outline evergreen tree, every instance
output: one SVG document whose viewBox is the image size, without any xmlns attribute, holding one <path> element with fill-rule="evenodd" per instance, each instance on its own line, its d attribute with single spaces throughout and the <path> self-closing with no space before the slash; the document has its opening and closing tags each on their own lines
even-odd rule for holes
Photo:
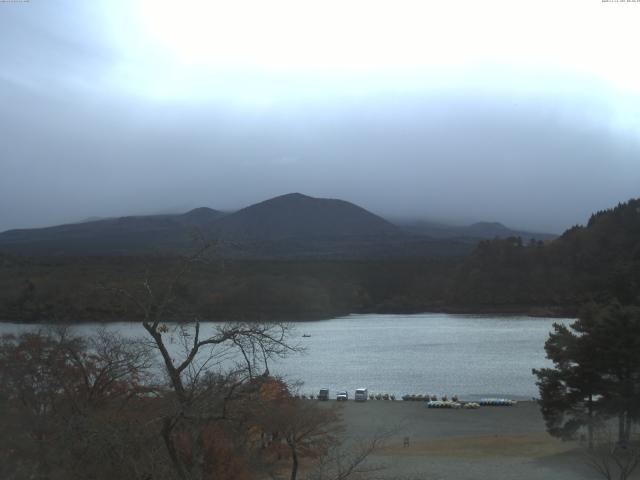
<svg viewBox="0 0 640 480">
<path fill-rule="evenodd" d="M 569 327 L 559 324 L 554 324 L 554 330 L 545 344 L 546 356 L 554 362 L 554 368 L 541 369 L 532 371 L 539 378 L 537 383 L 540 393 L 539 401 L 549 434 L 564 439 L 571 439 L 581 427 L 586 426 L 588 430 L 589 446 L 593 446 L 593 431 L 598 420 L 597 413 L 599 409 L 598 394 L 602 388 L 602 380 L 598 372 L 596 357 L 589 355 L 591 348 L 589 337 L 576 335 L 580 319 Z"/>
<path fill-rule="evenodd" d="M 618 438 L 619 442 L 628 442 L 632 423 L 640 420 L 640 308 L 620 305 L 616 302 L 606 307 L 588 312 L 580 326 L 584 328 L 582 336 L 592 338 L 596 348 L 593 353 L 598 359 L 600 373 L 603 382 L 601 391 L 603 408 L 612 416 L 617 416 L 619 421 Z"/>
<path fill-rule="evenodd" d="M 640 420 L 640 309 L 633 307 L 624 307 L 615 303 L 604 307 L 589 306 L 582 311 L 579 319 L 568 327 L 556 324 L 545 345 L 547 356 L 554 364 L 554 368 L 534 370 L 540 393 L 540 404 L 549 434 L 565 439 L 573 437 L 580 428 L 586 426 L 589 433 L 589 446 L 593 445 L 593 429 L 602 420 L 614 416 L 619 418 L 618 441 L 628 441 L 632 422 Z"/>
</svg>

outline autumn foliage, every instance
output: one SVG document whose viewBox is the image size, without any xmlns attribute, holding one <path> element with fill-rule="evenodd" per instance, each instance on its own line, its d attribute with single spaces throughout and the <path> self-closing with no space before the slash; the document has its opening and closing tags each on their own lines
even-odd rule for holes
<svg viewBox="0 0 640 480">
<path fill-rule="evenodd" d="M 322 455 L 335 438 L 337 415 L 333 410 L 318 407 L 315 403 L 294 398 L 285 382 L 267 375 L 246 377 L 210 372 L 185 384 L 186 401 L 180 402 L 174 390 L 152 373 L 158 365 L 157 355 L 144 343 L 130 341 L 103 331 L 88 340 L 62 330 L 55 332 L 38 332 L 2 337 L 0 344 L 0 416 L 4 429 L 0 442 L 0 479 L 125 479 L 142 480 L 184 478 L 242 480 L 262 478 L 270 472 L 290 476 L 292 469 L 297 472 L 301 461 Z"/>
</svg>

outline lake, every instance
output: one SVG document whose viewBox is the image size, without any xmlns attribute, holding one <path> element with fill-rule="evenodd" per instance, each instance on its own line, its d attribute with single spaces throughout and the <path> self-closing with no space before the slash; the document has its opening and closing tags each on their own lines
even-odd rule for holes
<svg viewBox="0 0 640 480">
<path fill-rule="evenodd" d="M 270 366 L 271 373 L 281 375 L 287 379 L 304 381 L 301 393 L 317 393 L 320 388 L 328 387 L 334 397 L 336 390 L 349 390 L 351 397 L 356 387 L 367 387 L 370 393 L 392 393 L 398 396 L 408 393 L 458 394 L 461 398 L 474 399 L 484 396 L 506 396 L 518 399 L 529 399 L 538 395 L 531 369 L 552 365 L 545 357 L 544 344 L 554 322 L 569 324 L 572 320 L 515 316 L 433 314 L 390 315 L 354 315 L 319 321 L 294 323 L 294 341 L 306 348 L 306 352 L 279 361 Z M 108 327 L 128 336 L 144 335 L 143 327 L 134 323 L 109 323 Z M 12 333 L 41 326 L 0 323 L 0 333 Z M 75 327 L 78 334 L 91 334 L 98 326 L 94 324 L 83 324 Z M 208 321 L 203 327 L 203 332 L 217 324 Z"/>
</svg>

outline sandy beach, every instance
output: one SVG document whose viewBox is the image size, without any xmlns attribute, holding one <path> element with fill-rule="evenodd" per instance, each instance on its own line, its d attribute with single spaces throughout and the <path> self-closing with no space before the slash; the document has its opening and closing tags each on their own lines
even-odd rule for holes
<svg viewBox="0 0 640 480">
<path fill-rule="evenodd" d="M 427 409 L 423 402 L 375 401 L 360 403 L 350 401 L 340 404 L 346 429 L 344 435 L 351 440 L 370 438 L 378 432 L 390 432 L 383 448 L 370 458 L 370 462 L 386 467 L 378 476 L 388 478 L 438 480 L 476 480 L 480 478 L 520 480 L 541 480 L 556 479 L 579 480 L 601 478 L 586 464 L 584 449 L 578 442 L 562 442 L 548 435 L 537 405 L 532 402 L 521 402 L 511 407 L 483 407 L 477 410 L 463 410 Z M 405 446 L 404 438 L 409 438 L 409 445 Z"/>
</svg>

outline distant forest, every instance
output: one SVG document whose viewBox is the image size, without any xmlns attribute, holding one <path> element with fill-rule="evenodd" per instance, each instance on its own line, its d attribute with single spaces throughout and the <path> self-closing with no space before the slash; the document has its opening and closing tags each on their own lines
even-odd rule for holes
<svg viewBox="0 0 640 480">
<path fill-rule="evenodd" d="M 594 213 L 586 226 L 574 226 L 556 239 L 545 242 L 516 237 L 480 241 L 468 255 L 418 257 L 390 255 L 386 258 L 330 259 L 253 259 L 221 258 L 214 253 L 193 263 L 179 282 L 173 307 L 166 315 L 173 320 L 190 320 L 195 316 L 207 320 L 299 320 L 323 318 L 350 313 L 401 313 L 431 311 L 482 313 L 510 313 L 574 316 L 581 305 L 589 301 L 606 302 L 615 298 L 626 304 L 640 304 L 640 199 L 634 199 L 610 209 Z M 0 256 L 0 319 L 7 321 L 55 321 L 60 322 L 136 320 L 139 313 L 121 297 L 110 293 L 116 288 L 134 293 L 142 288 L 145 280 L 154 288 L 161 289 L 184 263 L 181 256 L 128 255 L 74 256 L 57 257 L 4 254 Z"/>
</svg>

